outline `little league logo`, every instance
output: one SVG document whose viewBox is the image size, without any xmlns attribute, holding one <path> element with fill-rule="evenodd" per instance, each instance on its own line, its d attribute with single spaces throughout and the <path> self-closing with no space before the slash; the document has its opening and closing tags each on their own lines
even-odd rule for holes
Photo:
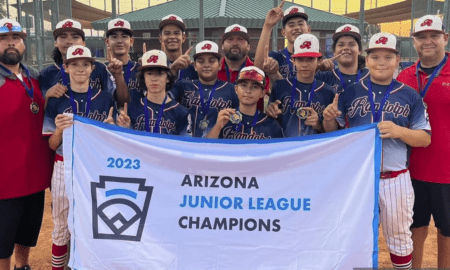
<svg viewBox="0 0 450 270">
<path fill-rule="evenodd" d="M 427 26 L 431 27 L 433 22 L 434 21 L 430 19 L 426 19 L 421 25 L 421 27 Z"/>
<path fill-rule="evenodd" d="M 113 25 L 115 26 L 124 27 L 124 22 L 122 21 L 118 21 Z"/>
<path fill-rule="evenodd" d="M 84 54 L 84 50 L 81 48 L 77 48 L 72 54 L 73 56 L 78 55 L 82 56 Z"/>
<path fill-rule="evenodd" d="M 206 44 L 200 49 L 205 50 L 211 50 L 212 46 L 211 44 Z"/>
<path fill-rule="evenodd" d="M 388 38 L 386 37 L 381 37 L 374 43 L 378 44 L 382 44 L 386 45 L 388 41 Z"/>
<path fill-rule="evenodd" d="M 73 22 L 69 21 L 68 21 L 62 25 L 62 28 L 69 28 L 73 27 Z"/>
<path fill-rule="evenodd" d="M 156 55 L 152 55 L 152 56 L 148 58 L 147 63 L 157 63 L 159 59 L 160 58 Z"/>
<path fill-rule="evenodd" d="M 311 47 L 312 43 L 309 41 L 305 41 L 300 47 L 300 49 L 311 49 Z"/>
<path fill-rule="evenodd" d="M 91 182 L 93 233 L 93 239 L 106 239 L 132 241 L 141 241 L 143 231 L 150 203 L 153 190 L 153 186 L 145 186 L 146 179 L 138 178 L 128 178 L 108 176 L 100 176 L 100 183 Z"/>
</svg>

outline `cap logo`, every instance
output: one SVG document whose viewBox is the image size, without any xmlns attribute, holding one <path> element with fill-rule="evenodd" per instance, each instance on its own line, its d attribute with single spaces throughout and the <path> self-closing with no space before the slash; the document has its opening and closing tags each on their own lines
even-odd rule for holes
<svg viewBox="0 0 450 270">
<path fill-rule="evenodd" d="M 293 8 L 289 13 L 289 14 L 298 13 L 299 11 L 299 9 L 297 8 Z"/>
<path fill-rule="evenodd" d="M 263 79 L 264 79 L 262 75 L 260 74 L 255 70 L 248 70 L 243 72 L 239 75 L 239 79 L 247 79 L 256 81 L 262 83 Z"/>
<path fill-rule="evenodd" d="M 73 56 L 78 55 L 82 56 L 84 54 L 84 50 L 81 48 L 77 48 L 72 54 Z"/>
<path fill-rule="evenodd" d="M 348 26 L 346 27 L 341 31 L 344 32 L 350 32 L 351 31 L 351 27 Z"/>
<path fill-rule="evenodd" d="M 174 16 L 171 16 L 167 19 L 172 20 L 176 20 L 178 19 Z"/>
<path fill-rule="evenodd" d="M 387 44 L 388 40 L 388 38 L 386 37 L 381 37 L 374 43 L 379 44 L 385 44 L 383 45 Z"/>
<path fill-rule="evenodd" d="M 300 47 L 300 49 L 311 49 L 311 41 L 305 41 Z"/>
<path fill-rule="evenodd" d="M 69 28 L 73 27 L 73 22 L 69 21 L 68 21 L 62 25 L 62 28 Z"/>
<path fill-rule="evenodd" d="M 237 32 L 241 30 L 240 27 L 237 26 L 235 27 L 230 31 L 233 32 Z"/>
<path fill-rule="evenodd" d="M 159 56 L 157 55 L 152 55 L 152 56 L 148 58 L 147 63 L 157 63 L 159 58 Z"/>
<path fill-rule="evenodd" d="M 113 25 L 116 26 L 124 27 L 124 22 L 122 21 L 118 21 Z"/>
<path fill-rule="evenodd" d="M 211 44 L 206 44 L 200 49 L 205 50 L 211 50 L 212 46 Z"/>
<path fill-rule="evenodd" d="M 5 26 L 10 30 L 8 31 L 12 31 L 13 25 L 12 23 L 5 23 L 4 26 Z"/>
<path fill-rule="evenodd" d="M 426 19 L 421 25 L 421 27 L 427 26 L 431 27 L 433 22 L 434 21 L 430 19 Z"/>
</svg>

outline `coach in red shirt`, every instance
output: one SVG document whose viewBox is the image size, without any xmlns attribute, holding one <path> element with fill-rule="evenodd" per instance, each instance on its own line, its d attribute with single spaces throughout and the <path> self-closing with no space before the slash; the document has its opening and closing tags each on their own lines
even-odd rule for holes
<svg viewBox="0 0 450 270">
<path fill-rule="evenodd" d="M 52 162 L 51 153 L 47 142 L 42 136 L 42 129 L 44 113 L 44 100 L 41 94 L 37 79 L 38 72 L 20 63 L 25 50 L 24 40 L 26 36 L 17 22 L 9 19 L 1 19 L 0 24 L 0 100 L 4 101 L 0 109 L 0 125 L 1 129 L 0 138 L 1 145 L 0 152 L 0 270 L 10 270 L 10 258 L 15 250 L 15 269 L 29 270 L 28 259 L 30 248 L 36 246 L 43 215 L 45 190 L 50 185 Z"/>
<path fill-rule="evenodd" d="M 397 80 L 409 85 L 418 91 L 424 99 L 430 120 L 432 134 L 431 143 L 427 148 L 412 148 L 410 162 L 410 169 L 415 195 L 413 222 L 411 227 L 413 243 L 412 268 L 420 268 L 422 264 L 423 251 L 424 243 L 428 233 L 428 227 L 431 215 L 432 215 L 438 230 L 438 268 L 450 268 L 450 67 L 449 54 L 444 51 L 448 42 L 449 34 L 445 33 L 441 18 L 431 15 L 426 15 L 416 22 L 412 36 L 414 46 L 419 56 L 419 61 L 399 74 Z"/>
</svg>

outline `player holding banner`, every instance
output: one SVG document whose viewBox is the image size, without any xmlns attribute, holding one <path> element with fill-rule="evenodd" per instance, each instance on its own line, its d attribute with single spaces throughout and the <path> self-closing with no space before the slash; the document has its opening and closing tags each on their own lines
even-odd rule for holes
<svg viewBox="0 0 450 270">
<path fill-rule="evenodd" d="M 393 79 L 393 74 L 399 63 L 400 56 L 396 46 L 396 37 L 386 33 L 380 33 L 372 36 L 367 50 L 366 65 L 370 71 L 370 79 L 351 85 L 325 109 L 323 127 L 328 132 L 345 126 L 347 117 L 350 127 L 373 123 L 377 123 L 383 142 L 379 194 L 380 220 L 383 227 L 383 233 L 387 243 L 394 268 L 401 269 L 410 269 L 413 246 L 410 229 L 413 213 L 414 193 L 408 169 L 410 147 L 427 147 L 430 143 L 430 127 L 423 101 L 416 91 L 405 85 Z"/>
<path fill-rule="evenodd" d="M 67 261 L 67 246 L 70 236 L 67 220 L 68 216 L 69 204 L 65 189 L 64 178 L 64 165 L 62 149 L 62 142 L 63 130 L 73 124 L 73 118 L 70 114 L 75 114 L 99 121 L 113 123 L 112 115 L 115 104 L 114 99 L 111 94 L 102 89 L 91 87 L 89 79 L 95 67 L 94 60 L 89 49 L 80 45 L 67 48 L 66 58 L 64 62 L 63 68 L 70 80 L 70 84 L 67 85 L 68 89 L 60 98 L 49 98 L 45 114 L 43 129 L 43 136 L 49 137 L 49 144 L 50 148 L 56 151 L 56 154 L 51 186 L 52 198 L 52 214 L 54 225 L 52 236 L 53 243 L 52 250 L 52 270 L 59 270 L 63 269 Z"/>
</svg>

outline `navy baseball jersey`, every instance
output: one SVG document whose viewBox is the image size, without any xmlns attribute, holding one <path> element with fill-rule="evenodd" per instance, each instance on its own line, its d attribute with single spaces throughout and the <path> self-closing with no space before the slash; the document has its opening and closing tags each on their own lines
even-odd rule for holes
<svg viewBox="0 0 450 270">
<path fill-rule="evenodd" d="M 114 99 L 110 93 L 97 89 L 92 89 L 91 106 L 88 114 L 86 117 L 87 93 L 81 93 L 73 92 L 74 101 L 77 106 L 77 115 L 102 122 L 107 119 L 111 107 L 115 107 L 115 103 Z M 52 135 L 56 129 L 55 119 L 58 114 L 69 113 L 73 113 L 73 110 L 70 101 L 69 93 L 68 92 L 59 98 L 49 98 L 45 112 L 43 130 L 43 135 L 46 136 Z M 57 149 L 56 153 L 62 156 L 62 145 Z"/>
<path fill-rule="evenodd" d="M 192 135 L 192 124 L 191 117 L 187 109 L 174 100 L 171 100 L 165 104 L 159 126 L 159 132 L 157 133 L 164 134 L 190 136 Z M 143 97 L 140 99 L 130 104 L 128 112 L 131 122 L 131 128 L 135 130 L 146 131 L 145 116 L 145 106 L 144 99 L 147 97 Z M 161 104 L 157 104 L 147 100 L 148 117 L 150 132 L 153 132 L 157 121 L 159 112 L 161 108 Z"/>
<path fill-rule="evenodd" d="M 298 78 L 294 77 L 290 77 L 289 79 L 280 80 L 274 83 L 270 99 L 270 103 L 278 100 L 282 102 L 280 103 L 282 113 L 278 116 L 278 120 L 280 123 L 286 137 L 294 137 L 315 134 L 319 132 L 311 126 L 304 124 L 305 120 L 300 119 L 297 114 L 297 110 L 301 107 L 306 107 L 310 97 L 311 93 L 312 84 L 305 84 L 298 81 L 295 91 L 293 109 L 291 106 L 291 93 L 293 86 L 293 82 Z M 313 98 L 311 101 L 310 107 L 314 109 L 319 116 L 321 122 L 323 117 L 322 114 L 324 109 L 333 101 L 334 97 L 333 89 L 322 81 L 316 80 Z"/>
<path fill-rule="evenodd" d="M 169 94 L 175 100 L 188 109 L 192 117 L 193 123 L 192 129 L 193 129 L 193 137 L 205 137 L 213 127 L 217 120 L 218 112 L 225 108 L 234 108 L 238 107 L 239 103 L 235 90 L 234 85 L 223 81 L 217 80 L 217 87 L 211 101 L 208 113 L 205 115 L 202 109 L 199 90 L 200 80 L 195 80 L 190 82 L 184 81 L 179 81 L 175 83 Z M 213 85 L 203 85 L 203 89 L 204 95 L 203 95 L 205 106 L 213 89 Z M 207 127 L 202 130 L 200 126 L 202 121 L 208 121 Z"/>
<path fill-rule="evenodd" d="M 113 77 L 104 64 L 96 61 L 94 63 L 95 67 L 91 74 L 90 79 L 90 85 L 92 89 L 101 89 L 109 93 L 114 96 L 115 86 L 113 79 Z M 39 77 L 39 81 L 41 88 L 42 94 L 44 98 L 47 90 L 58 83 L 62 84 L 61 71 L 59 66 L 55 63 L 41 71 Z M 68 82 L 70 82 L 69 76 L 66 72 L 66 77 Z"/>
<path fill-rule="evenodd" d="M 428 119 L 427 112 L 421 97 L 416 91 L 400 82 L 394 80 L 394 87 L 388 99 L 382 109 L 381 121 L 391 121 L 397 125 L 415 130 L 431 130 Z M 342 114 L 336 119 L 341 127 L 345 126 L 346 116 L 350 127 L 373 123 L 373 117 L 370 102 L 368 96 L 368 79 L 350 86 L 339 96 L 338 107 Z M 408 168 L 409 151 L 410 147 L 400 139 L 387 138 L 389 139 L 383 139 L 382 171 L 398 171 Z M 382 100 L 388 87 L 387 85 L 379 85 L 372 82 L 372 89 L 374 98 L 375 108 L 378 111 Z"/>
<path fill-rule="evenodd" d="M 259 139 L 284 138 L 283 130 L 277 120 L 267 116 L 264 113 L 258 112 L 257 119 L 255 125 L 253 126 L 255 116 L 249 116 L 242 113 L 242 120 L 241 125 L 228 122 L 224 127 L 219 134 L 219 138 L 230 139 Z"/>
<path fill-rule="evenodd" d="M 199 79 L 198 74 L 193 65 L 192 64 L 187 67 L 187 68 L 179 70 L 177 76 L 177 81 L 179 80 L 188 81 L 197 80 Z M 168 65 L 170 66 L 175 61 L 167 61 L 169 62 Z"/>
<path fill-rule="evenodd" d="M 286 79 L 287 78 L 292 77 L 296 75 L 296 70 L 295 66 L 291 60 L 292 60 L 292 54 L 288 51 L 287 47 L 283 49 L 276 52 L 273 51 L 269 52 L 269 57 L 273 58 L 278 62 L 279 66 L 279 70 L 282 77 Z"/>
<path fill-rule="evenodd" d="M 124 77 L 130 97 L 130 101 L 133 102 L 140 99 L 144 97 L 143 90 L 139 88 L 139 83 L 137 77 L 137 75 L 139 72 L 138 68 L 141 66 L 138 62 L 136 62 L 129 60 L 128 64 L 123 65 L 123 71 Z M 112 78 L 115 86 L 115 81 L 113 75 Z M 105 66 L 107 66 L 109 62 L 105 62 Z M 129 67 L 129 72 L 128 70 Z"/>
<path fill-rule="evenodd" d="M 344 80 L 344 85 L 341 81 L 338 74 L 338 68 L 335 69 L 330 71 L 326 71 L 318 72 L 315 77 L 315 78 L 324 82 L 333 88 L 335 93 L 341 93 L 345 90 L 343 86 L 347 87 L 357 82 L 357 78 L 358 76 L 357 74 L 353 75 L 349 75 L 347 74 L 341 73 Z M 359 70 L 360 74 L 360 77 L 359 81 L 366 80 L 369 76 L 369 70 L 366 68 Z"/>
</svg>

